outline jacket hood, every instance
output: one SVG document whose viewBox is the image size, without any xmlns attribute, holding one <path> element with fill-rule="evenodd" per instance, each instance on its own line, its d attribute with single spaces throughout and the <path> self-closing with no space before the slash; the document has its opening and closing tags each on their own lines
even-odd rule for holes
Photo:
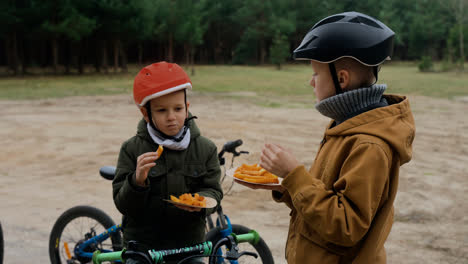
<svg viewBox="0 0 468 264">
<path fill-rule="evenodd" d="M 137 131 L 137 136 L 141 137 L 148 141 L 153 142 L 149 134 L 146 121 L 145 121 L 143 117 L 139 122 L 138 124 Z M 190 129 L 190 138 L 193 139 L 201 135 L 201 133 L 199 129 L 194 120 L 195 119 L 191 119 L 190 121 L 189 119 L 188 125 Z M 189 117 L 192 117 L 192 115 L 189 111 Z"/>
<path fill-rule="evenodd" d="M 415 125 L 413 116 L 410 109 L 410 105 L 408 100 L 405 96 L 389 95 L 383 95 L 389 105 L 385 107 L 382 107 L 363 113 L 327 130 L 325 136 L 349 136 L 355 134 L 366 134 L 378 137 L 387 142 L 399 155 L 401 164 L 409 162 L 412 156 L 412 144 L 415 134 Z"/>
</svg>

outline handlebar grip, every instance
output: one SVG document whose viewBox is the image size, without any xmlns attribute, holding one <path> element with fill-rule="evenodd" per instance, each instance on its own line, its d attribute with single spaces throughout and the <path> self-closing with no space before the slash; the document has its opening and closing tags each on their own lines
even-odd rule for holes
<svg viewBox="0 0 468 264">
<path fill-rule="evenodd" d="M 250 230 L 249 233 L 237 235 L 233 233 L 234 234 L 231 234 L 234 238 L 236 242 L 237 243 L 241 243 L 248 242 L 253 244 L 254 245 L 258 243 L 260 239 L 259 233 L 254 230 Z"/>
<path fill-rule="evenodd" d="M 156 263 L 161 263 L 164 261 L 170 261 L 195 255 L 199 255 L 208 256 L 212 253 L 212 242 L 208 241 L 191 247 L 179 248 L 181 249 L 158 250 L 159 251 L 154 250 L 150 250 L 149 253 L 155 264 Z"/>
<path fill-rule="evenodd" d="M 235 148 L 243 144 L 242 140 L 240 139 L 233 141 L 228 141 L 228 142 L 224 144 L 223 149 L 224 151 L 232 153 L 235 151 Z"/>
<path fill-rule="evenodd" d="M 93 254 L 92 258 L 93 264 L 101 264 L 102 262 L 109 261 L 119 261 L 123 262 L 122 255 L 122 251 L 118 251 L 106 253 L 102 253 L 99 251 L 95 251 Z"/>
</svg>

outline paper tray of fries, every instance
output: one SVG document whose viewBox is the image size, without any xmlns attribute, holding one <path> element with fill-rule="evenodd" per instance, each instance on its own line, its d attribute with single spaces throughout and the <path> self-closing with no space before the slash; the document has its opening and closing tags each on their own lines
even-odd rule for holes
<svg viewBox="0 0 468 264">
<path fill-rule="evenodd" d="M 206 197 L 198 196 L 198 194 L 194 197 L 190 194 L 183 194 L 178 198 L 171 195 L 171 199 L 170 200 L 166 199 L 162 199 L 165 201 L 176 205 L 180 205 L 195 208 L 212 208 L 216 206 L 218 202 L 214 199 L 210 197 Z M 198 201 L 203 201 L 203 203 L 198 203 Z M 197 199 L 198 197 L 202 198 L 204 199 Z"/>
<path fill-rule="evenodd" d="M 227 175 L 234 178 L 236 182 L 237 181 L 244 182 L 251 184 L 272 186 L 281 185 L 282 179 L 271 173 L 267 171 L 258 165 L 257 164 L 251 165 L 243 164 L 236 168 L 231 169 L 226 172 Z"/>
</svg>

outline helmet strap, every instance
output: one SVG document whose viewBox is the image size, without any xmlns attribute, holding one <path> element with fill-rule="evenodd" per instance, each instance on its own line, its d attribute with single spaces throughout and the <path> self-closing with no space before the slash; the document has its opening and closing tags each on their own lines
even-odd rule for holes
<svg viewBox="0 0 468 264">
<path fill-rule="evenodd" d="M 374 85 L 378 80 L 378 76 L 379 68 L 380 66 L 378 65 L 373 67 L 373 71 L 375 78 L 375 80 Z"/>
<path fill-rule="evenodd" d="M 343 93 L 343 92 L 339 83 L 335 66 L 333 62 L 328 64 L 329 66 L 330 73 L 332 77 L 334 84 L 336 92 L 336 95 Z"/>
</svg>

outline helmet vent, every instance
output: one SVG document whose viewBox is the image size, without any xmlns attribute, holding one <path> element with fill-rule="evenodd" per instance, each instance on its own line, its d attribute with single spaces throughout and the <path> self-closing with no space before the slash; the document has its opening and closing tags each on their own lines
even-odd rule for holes
<svg viewBox="0 0 468 264">
<path fill-rule="evenodd" d="M 354 23 L 362 24 L 374 27 L 381 29 L 383 28 L 380 25 L 373 21 L 367 18 L 360 16 L 358 16 L 354 18 L 348 21 Z"/>
<path fill-rule="evenodd" d="M 332 16 L 321 21 L 313 27 L 316 28 L 322 25 L 332 23 L 340 20 L 344 18 L 346 16 L 340 15 L 335 15 L 337 16 Z"/>
<path fill-rule="evenodd" d="M 300 45 L 301 48 L 305 48 L 309 46 L 309 45 L 313 40 L 317 39 L 317 36 L 312 36 L 310 39 Z"/>
</svg>

